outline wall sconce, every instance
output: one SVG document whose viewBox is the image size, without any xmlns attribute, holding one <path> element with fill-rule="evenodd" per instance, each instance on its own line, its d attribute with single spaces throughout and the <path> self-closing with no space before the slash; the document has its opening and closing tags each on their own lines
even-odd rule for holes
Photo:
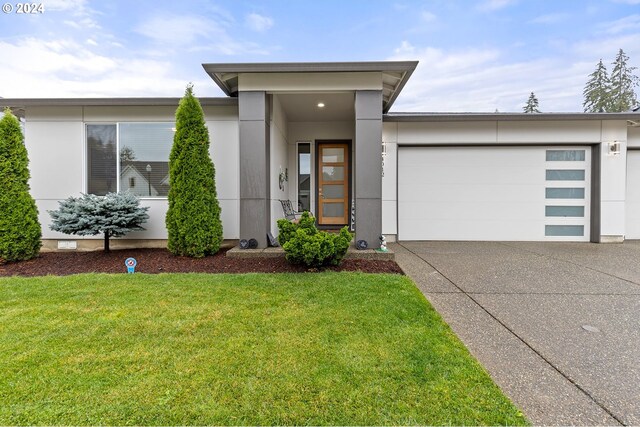
<svg viewBox="0 0 640 427">
<path fill-rule="evenodd" d="M 618 141 L 614 141 L 612 142 L 608 142 L 608 155 L 619 155 L 621 150 L 621 143 Z"/>
</svg>

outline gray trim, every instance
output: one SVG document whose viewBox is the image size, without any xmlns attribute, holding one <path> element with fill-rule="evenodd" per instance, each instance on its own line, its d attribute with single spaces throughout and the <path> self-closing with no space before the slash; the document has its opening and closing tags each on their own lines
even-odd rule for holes
<svg viewBox="0 0 640 427">
<path fill-rule="evenodd" d="M 595 243 L 600 243 L 601 239 L 601 173 L 601 144 L 591 146 L 591 186 L 590 217 L 590 242 Z"/>
<path fill-rule="evenodd" d="M 412 71 L 417 67 L 419 61 L 364 61 L 360 62 L 292 62 L 270 63 L 207 63 L 201 64 L 207 73 L 298 73 L 321 72 L 357 72 L 378 71 L 382 72 L 387 71 L 401 72 Z"/>
<path fill-rule="evenodd" d="M 640 146 L 627 146 L 627 151 L 636 151 L 640 150 Z"/>
<path fill-rule="evenodd" d="M 4 106 L 20 108 L 40 106 L 143 106 L 172 106 L 177 107 L 181 98 L 171 97 L 166 97 L 162 98 L 0 98 L 0 106 Z M 206 97 L 204 98 L 198 98 L 202 106 L 237 106 L 239 101 L 235 98 L 215 97 Z"/>
<path fill-rule="evenodd" d="M 397 143 L 397 147 L 420 147 L 431 148 L 454 147 L 458 148 L 489 147 L 496 147 L 500 148 L 507 147 L 535 147 L 572 146 L 570 147 L 576 146 L 581 147 L 598 145 L 601 142 L 572 142 L 568 143 L 564 142 L 530 143 L 518 143 L 508 142 L 500 144 L 501 143 L 480 143 L 476 144 L 464 143 L 457 143 L 452 143 L 422 144 L 401 144 Z"/>
<path fill-rule="evenodd" d="M 640 120 L 640 113 L 627 112 L 617 113 L 537 113 L 535 114 L 527 113 L 429 113 L 415 112 L 417 113 L 388 113 L 383 116 L 383 122 L 441 122 L 464 121 L 544 121 L 567 120 Z"/>
<path fill-rule="evenodd" d="M 393 89 L 388 101 L 382 103 L 383 113 L 387 113 L 417 66 L 419 61 L 366 61 L 364 62 L 300 62 L 278 63 L 209 63 L 201 64 L 204 70 L 222 90 L 227 96 L 237 96 L 237 74 L 244 73 L 321 73 L 344 72 L 396 72 L 402 74 L 400 79 Z M 222 78 L 223 73 L 235 75 L 227 79 Z"/>
</svg>

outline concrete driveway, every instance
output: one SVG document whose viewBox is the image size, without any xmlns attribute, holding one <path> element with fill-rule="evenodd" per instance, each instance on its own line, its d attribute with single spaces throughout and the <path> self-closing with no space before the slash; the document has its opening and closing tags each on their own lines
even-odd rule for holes
<svg viewBox="0 0 640 427">
<path fill-rule="evenodd" d="M 559 425 L 640 425 L 640 241 L 616 244 L 499 242 L 403 242 L 390 245 L 401 268 L 411 277 L 472 353 L 485 367 L 497 383 L 534 424 Z"/>
</svg>

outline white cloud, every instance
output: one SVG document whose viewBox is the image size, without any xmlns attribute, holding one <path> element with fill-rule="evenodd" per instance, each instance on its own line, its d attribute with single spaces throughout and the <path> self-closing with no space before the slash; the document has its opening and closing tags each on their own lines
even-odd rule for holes
<svg viewBox="0 0 640 427">
<path fill-rule="evenodd" d="M 509 56 L 494 49 L 473 48 L 461 51 L 448 51 L 431 47 L 418 48 L 404 41 L 390 59 L 395 60 L 412 60 L 419 59 L 420 63 L 393 108 L 394 111 L 442 111 L 465 112 L 521 111 L 531 90 L 539 97 L 542 111 L 581 111 L 582 89 L 587 75 L 591 71 L 592 63 L 586 62 L 564 63 L 562 59 L 541 59 L 526 61 L 509 61 Z"/>
<path fill-rule="evenodd" d="M 629 31 L 640 31 L 640 14 L 633 14 L 617 20 L 603 23 L 599 25 L 603 32 L 610 34 L 617 34 Z"/>
<path fill-rule="evenodd" d="M 436 15 L 428 11 L 423 11 L 420 16 L 422 21 L 427 23 L 431 23 L 435 21 L 436 21 L 437 17 Z"/>
<path fill-rule="evenodd" d="M 181 96 L 187 82 L 194 81 L 199 89 L 199 96 L 220 95 L 212 81 L 204 76 L 200 79 L 193 80 L 193 72 L 184 77 L 178 72 L 170 61 L 147 59 L 135 59 L 127 56 L 109 57 L 94 53 L 89 46 L 66 39 L 49 40 L 31 38 L 13 43 L 0 41 L 0 51 L 4 53 L 0 57 L 0 96 L 7 97 L 102 97 L 125 96 Z"/>
<path fill-rule="evenodd" d="M 265 31 L 271 28 L 275 24 L 272 18 L 255 13 L 250 13 L 252 14 L 247 15 L 245 22 L 248 28 L 254 31 L 261 32 Z"/>
<path fill-rule="evenodd" d="M 541 24 L 554 24 L 562 22 L 567 20 L 571 15 L 564 13 L 553 13 L 551 14 L 547 14 L 538 16 L 530 21 L 530 23 Z"/>
<path fill-rule="evenodd" d="M 497 10 L 502 9 L 515 3 L 518 0 L 486 0 L 478 5 L 478 9 L 484 11 L 493 11 Z"/>
<path fill-rule="evenodd" d="M 220 30 L 216 22 L 197 16 L 170 16 L 156 15 L 146 20 L 136 27 L 135 31 L 159 43 L 173 45 L 183 45 L 192 43 L 197 39 L 201 37 L 207 37 Z"/>
<path fill-rule="evenodd" d="M 135 31 L 145 36 L 160 46 L 160 48 L 147 50 L 148 55 L 161 57 L 166 56 L 167 48 L 186 47 L 188 52 L 210 52 L 225 55 L 234 55 L 253 54 L 266 55 L 270 53 L 270 49 L 262 47 L 259 43 L 235 39 L 229 33 L 227 29 L 229 22 L 222 19 L 215 20 L 193 15 L 173 16 L 168 16 L 157 15 L 146 20 L 136 27 Z"/>
</svg>

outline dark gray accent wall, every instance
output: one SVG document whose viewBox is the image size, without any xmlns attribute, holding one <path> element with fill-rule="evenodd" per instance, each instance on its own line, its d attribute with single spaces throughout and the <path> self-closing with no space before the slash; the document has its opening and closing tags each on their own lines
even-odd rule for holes
<svg viewBox="0 0 640 427">
<path fill-rule="evenodd" d="M 371 248 L 379 248 L 380 244 L 379 238 L 382 232 L 382 166 L 381 162 L 382 154 L 382 91 L 375 91 L 364 90 L 355 92 L 355 115 L 356 119 L 355 134 L 355 158 L 353 162 L 355 170 L 355 200 L 356 204 L 355 217 L 356 240 L 366 240 Z"/>
<path fill-rule="evenodd" d="M 594 243 L 600 243 L 601 239 L 601 144 L 596 144 L 591 147 L 591 186 L 590 215 L 590 241 Z"/>
<path fill-rule="evenodd" d="M 258 248 L 267 248 L 267 234 L 270 230 L 270 128 L 270 103 L 269 97 L 263 90 L 255 92 L 240 92 L 238 97 L 239 111 L 239 140 L 240 174 L 240 239 L 246 239 L 255 238 L 258 242 Z"/>
</svg>

